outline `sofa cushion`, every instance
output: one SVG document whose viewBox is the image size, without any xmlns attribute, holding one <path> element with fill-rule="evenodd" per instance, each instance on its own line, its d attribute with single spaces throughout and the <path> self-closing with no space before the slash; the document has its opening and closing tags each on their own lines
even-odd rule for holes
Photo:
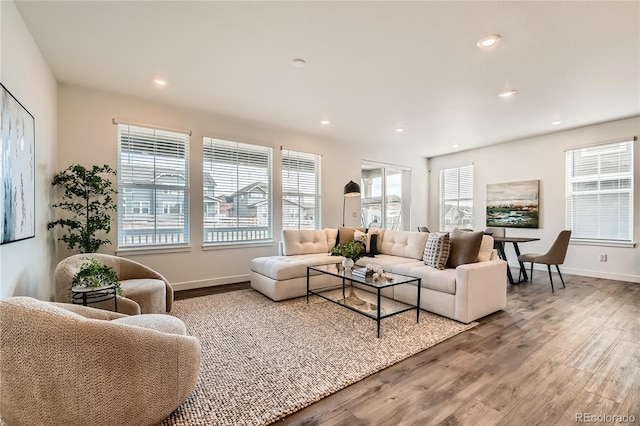
<svg viewBox="0 0 640 426">
<path fill-rule="evenodd" d="M 379 246 L 379 252 L 382 254 L 405 257 L 418 260 L 422 260 L 424 252 L 424 248 L 429 234 L 422 232 L 397 231 L 385 230 L 382 236 L 382 240 Z"/>
<path fill-rule="evenodd" d="M 425 265 L 423 262 L 412 262 L 395 266 L 392 272 L 422 278 L 421 287 L 445 293 L 452 294 L 456 294 L 456 270 L 452 268 L 441 270 Z"/>
<path fill-rule="evenodd" d="M 404 257 L 389 255 L 380 254 L 373 258 L 365 257 L 360 259 L 355 263 L 359 266 L 365 266 L 370 263 L 378 265 L 386 271 L 395 272 L 394 268 L 398 265 L 408 263 L 413 263 L 417 261 L 414 259 Z"/>
<path fill-rule="evenodd" d="M 320 265 L 341 263 L 344 258 L 340 257 L 332 256 L 327 253 L 321 254 L 298 255 L 292 256 L 271 256 L 255 258 L 251 260 L 251 270 L 255 272 L 275 280 L 284 280 L 306 276 L 307 270 L 307 266 L 316 266 Z"/>
<path fill-rule="evenodd" d="M 456 228 L 451 232 L 450 237 L 451 251 L 450 249 L 449 259 L 447 263 L 447 267 L 454 268 L 460 265 L 477 262 L 481 244 L 484 234 L 482 231 L 474 232 L 462 231 Z"/>
<path fill-rule="evenodd" d="M 137 279 L 120 280 L 120 284 L 126 298 L 131 299 L 139 305 L 141 313 L 146 314 L 162 314 L 167 312 L 166 289 L 166 285 L 163 280 L 150 278 L 141 278 Z"/>
<path fill-rule="evenodd" d="M 155 330 L 164 333 L 180 335 L 187 335 L 186 325 L 179 319 L 170 315 L 162 314 L 146 314 L 142 315 L 129 316 L 112 320 L 113 323 L 123 324 Z"/>
<path fill-rule="evenodd" d="M 481 243 L 478 255 L 477 262 L 483 262 L 491 260 L 492 252 L 493 252 L 494 242 L 493 237 L 488 235 L 484 235 Z"/>
<path fill-rule="evenodd" d="M 446 266 L 450 251 L 449 233 L 443 233 L 433 232 L 435 233 L 430 233 L 426 243 L 423 256 L 423 260 L 426 265 L 441 270 L 446 268 Z"/>
<path fill-rule="evenodd" d="M 283 252 L 286 256 L 297 255 L 322 253 L 327 254 L 335 244 L 337 232 L 335 229 L 323 229 L 321 230 L 282 230 Z"/>
</svg>

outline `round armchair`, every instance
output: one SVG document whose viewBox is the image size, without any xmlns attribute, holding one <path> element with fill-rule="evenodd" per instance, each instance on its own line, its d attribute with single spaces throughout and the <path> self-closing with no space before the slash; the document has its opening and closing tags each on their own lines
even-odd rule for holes
<svg viewBox="0 0 640 426">
<path fill-rule="evenodd" d="M 70 302 L 69 294 L 72 280 L 81 265 L 90 259 L 94 259 L 100 263 L 111 267 L 115 270 L 125 297 L 118 296 L 118 311 L 127 314 L 154 313 L 161 313 L 170 312 L 173 300 L 173 290 L 167 279 L 157 272 L 144 265 L 129 259 L 105 254 L 90 253 L 92 254 L 76 254 L 64 259 L 57 265 L 54 276 L 55 286 L 55 302 Z M 102 302 L 91 306 L 102 309 L 113 310 L 113 303 Z"/>
<path fill-rule="evenodd" d="M 201 347 L 197 338 L 187 335 L 184 323 L 176 317 L 158 314 L 129 316 L 85 306 L 47 302 L 27 297 L 12 297 L 0 301 L 0 411 L 3 421 L 9 425 L 90 425 L 94 426 L 121 425 L 155 425 L 167 417 L 187 399 L 195 389 L 200 369 Z"/>
</svg>

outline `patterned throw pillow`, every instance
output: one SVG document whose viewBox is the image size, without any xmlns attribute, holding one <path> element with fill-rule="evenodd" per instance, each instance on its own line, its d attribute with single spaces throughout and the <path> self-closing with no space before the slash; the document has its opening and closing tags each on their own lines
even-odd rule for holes
<svg viewBox="0 0 640 426">
<path fill-rule="evenodd" d="M 434 232 L 429 234 L 425 247 L 423 256 L 423 260 L 426 265 L 442 270 L 446 268 L 446 266 L 450 251 L 450 241 L 448 233 L 442 233 Z"/>
</svg>

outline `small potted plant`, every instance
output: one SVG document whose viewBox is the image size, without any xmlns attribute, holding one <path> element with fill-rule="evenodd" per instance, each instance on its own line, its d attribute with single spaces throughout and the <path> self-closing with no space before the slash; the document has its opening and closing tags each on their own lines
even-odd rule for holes
<svg viewBox="0 0 640 426">
<path fill-rule="evenodd" d="M 71 283 L 71 288 L 78 286 L 88 288 L 95 288 L 97 289 L 104 286 L 114 285 L 118 295 L 123 295 L 124 293 L 120 285 L 116 271 L 111 267 L 100 263 L 95 259 L 88 259 L 88 261 L 82 264 L 74 276 Z"/>
<path fill-rule="evenodd" d="M 361 242 L 357 241 L 349 241 L 341 246 L 337 246 L 332 249 L 331 255 L 336 256 L 342 256 L 346 258 L 343 261 L 343 265 L 346 269 L 350 269 L 354 266 L 355 262 L 360 256 L 363 250 L 363 246 Z"/>
</svg>

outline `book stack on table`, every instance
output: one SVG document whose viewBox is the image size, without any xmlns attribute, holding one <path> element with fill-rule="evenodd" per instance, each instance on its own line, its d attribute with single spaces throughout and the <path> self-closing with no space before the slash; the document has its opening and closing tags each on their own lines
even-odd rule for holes
<svg viewBox="0 0 640 426">
<path fill-rule="evenodd" d="M 364 278 L 368 277 L 372 277 L 374 273 L 374 271 L 366 268 L 359 268 L 357 269 L 353 269 L 352 271 L 352 275 L 358 277 Z"/>
</svg>

